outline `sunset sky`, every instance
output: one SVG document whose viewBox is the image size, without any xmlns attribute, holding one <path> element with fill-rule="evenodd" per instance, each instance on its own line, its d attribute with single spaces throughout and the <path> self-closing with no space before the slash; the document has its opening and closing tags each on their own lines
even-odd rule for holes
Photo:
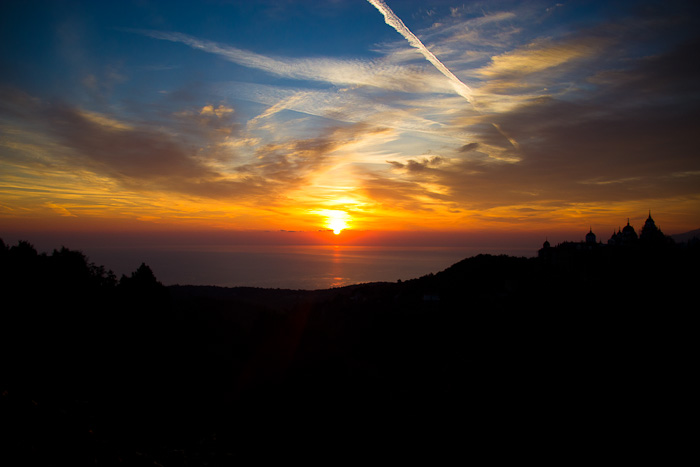
<svg viewBox="0 0 700 467">
<path fill-rule="evenodd" d="M 479 233 L 498 236 L 596 231 L 603 241 L 629 218 L 638 229 L 650 211 L 665 234 L 680 233 L 700 227 L 700 63 L 700 9 L 689 1 L 578 2 L 297 0 L 175 2 L 176 1 L 4 1 L 0 7 L 0 238 L 11 232 L 183 232 L 246 233 L 337 229 L 338 237 L 356 232 Z"/>
</svg>

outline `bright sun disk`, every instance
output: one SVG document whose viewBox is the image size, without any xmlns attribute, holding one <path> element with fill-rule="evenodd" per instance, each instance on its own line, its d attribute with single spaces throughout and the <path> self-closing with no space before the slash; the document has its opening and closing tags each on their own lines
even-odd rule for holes
<svg viewBox="0 0 700 467">
<path fill-rule="evenodd" d="M 328 226 L 332 229 L 334 234 L 337 235 L 343 230 L 347 228 L 347 224 L 344 220 L 340 219 L 332 219 L 334 220 L 330 220 Z"/>
<path fill-rule="evenodd" d="M 322 210 L 324 211 L 318 212 L 326 217 L 326 224 L 327 228 L 331 229 L 336 236 L 343 230 L 348 228 L 348 224 L 349 216 L 345 211 L 337 210 Z"/>
</svg>

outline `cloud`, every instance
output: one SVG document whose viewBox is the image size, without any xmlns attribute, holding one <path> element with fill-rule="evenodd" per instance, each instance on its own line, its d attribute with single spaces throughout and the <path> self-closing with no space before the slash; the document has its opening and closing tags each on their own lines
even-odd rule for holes
<svg viewBox="0 0 700 467">
<path fill-rule="evenodd" d="M 243 173 L 258 173 L 267 179 L 279 182 L 298 184 L 306 182 L 321 169 L 345 162 L 339 155 L 342 151 L 360 143 L 365 139 L 386 134 L 388 130 L 384 128 L 370 127 L 365 124 L 333 126 L 327 128 L 320 134 L 311 138 L 290 140 L 280 143 L 272 143 L 261 146 L 255 152 L 255 162 L 238 167 L 237 170 Z"/>
<path fill-rule="evenodd" d="M 215 116 L 218 118 L 222 118 L 234 112 L 234 109 L 223 105 L 219 105 L 218 107 L 214 108 L 214 106 L 210 104 L 203 106 L 200 111 L 200 115 L 209 116 Z"/>
<path fill-rule="evenodd" d="M 521 21 L 528 16 L 522 4 L 517 11 L 486 12 L 478 6 L 468 6 L 464 5 L 460 8 L 456 8 L 451 21 L 421 31 L 421 35 L 425 41 L 431 41 L 439 44 L 441 55 L 457 57 L 464 59 L 470 56 L 481 58 L 487 57 L 485 50 L 502 49 L 510 45 L 515 35 L 523 30 L 514 24 Z"/>
<path fill-rule="evenodd" d="M 332 202 L 347 196 L 352 164 L 362 164 L 363 147 L 369 143 L 393 138 L 393 130 L 365 123 L 328 125 L 302 137 L 295 133 L 285 134 L 273 123 L 268 130 L 277 133 L 276 141 L 270 140 L 266 143 L 255 141 L 241 127 L 228 134 L 216 133 L 220 120 L 235 114 L 232 108 L 224 105 L 205 104 L 195 111 L 173 114 L 167 125 L 161 120 L 154 124 L 132 120 L 128 123 L 110 114 L 86 110 L 65 104 L 37 100 L 21 93 L 3 101 L 5 107 L 11 107 L 20 118 L 14 120 L 17 127 L 28 129 L 22 133 L 36 143 L 29 149 L 42 155 L 26 174 L 39 171 L 47 175 L 49 164 L 54 167 L 79 167 L 83 174 L 91 173 L 132 192 L 152 196 L 165 192 L 269 207 L 289 203 L 289 194 L 297 190 L 298 202 Z M 349 180 L 343 188 L 341 175 Z M 330 180 L 324 173 L 334 173 Z"/>
<path fill-rule="evenodd" d="M 585 41 L 577 40 L 563 43 L 546 40 L 533 42 L 524 47 L 498 55 L 492 57 L 490 63 L 475 72 L 483 77 L 490 79 L 514 79 L 546 71 L 550 73 L 552 68 L 559 67 L 570 62 L 602 53 L 606 41 L 596 38 L 589 38 Z"/>
<path fill-rule="evenodd" d="M 700 115 L 697 104 L 680 93 L 675 96 L 665 92 L 662 99 L 639 100 L 639 89 L 647 86 L 640 82 L 628 81 L 613 88 L 600 89 L 583 104 L 549 98 L 539 100 L 497 117 L 498 124 L 513 134 L 521 143 L 520 160 L 514 164 L 494 164 L 485 159 L 474 158 L 489 140 L 483 132 L 479 134 L 479 147 L 469 144 L 459 149 L 458 153 L 470 156 L 459 166 L 439 173 L 441 183 L 451 188 L 453 196 L 462 206 L 483 209 L 527 203 L 564 206 L 569 203 L 612 203 L 697 196 L 697 189 L 691 183 L 700 183 L 696 172 L 700 167 L 700 160 L 694 156 L 697 145 L 695 135 L 700 133 Z M 665 86 L 673 88 L 672 83 L 687 80 L 688 76 L 672 76 L 670 69 L 668 75 L 663 77 Z M 686 169 L 690 175 L 677 184 L 673 174 Z M 649 65 L 644 58 L 636 65 L 644 67 Z M 636 75 L 636 67 L 628 69 L 631 75 Z"/>
<path fill-rule="evenodd" d="M 462 153 L 467 153 L 475 150 L 479 147 L 479 143 L 477 142 L 474 142 L 466 144 L 459 148 L 459 152 Z"/>
<path fill-rule="evenodd" d="M 362 195 L 374 203 L 373 208 L 393 212 L 397 216 L 402 211 L 429 211 L 433 208 L 420 199 L 425 196 L 425 191 L 419 183 L 410 180 L 396 179 L 385 177 L 377 173 L 367 174 L 367 176 L 362 180 L 359 191 Z"/>
<path fill-rule="evenodd" d="M 424 157 L 418 160 L 413 159 L 409 159 L 405 164 L 397 161 L 386 161 L 395 168 L 400 169 L 405 169 L 410 173 L 422 173 L 429 169 L 437 167 L 446 164 L 447 160 L 441 156 L 431 156 L 427 157 Z"/>
<path fill-rule="evenodd" d="M 46 206 L 54 211 L 58 214 L 63 217 L 77 217 L 77 216 L 71 213 L 68 209 L 63 206 L 58 205 L 54 203 L 46 203 Z"/>
<path fill-rule="evenodd" d="M 697 155 L 697 135 L 700 131 L 700 93 L 694 83 L 700 82 L 700 65 L 687 59 L 699 43 L 691 40 L 660 53 L 619 62 L 614 74 L 606 74 L 606 83 L 588 87 L 574 95 L 540 97 L 527 100 L 505 111 L 489 115 L 495 126 L 485 123 L 484 118 L 464 117 L 464 110 L 456 113 L 451 125 L 468 129 L 466 141 L 443 154 L 444 161 L 436 166 L 421 158 L 384 158 L 389 174 L 374 172 L 368 174 L 363 186 L 366 195 L 385 205 L 403 209 L 440 210 L 430 201 L 437 192 L 445 204 L 486 222 L 498 218 L 508 219 L 517 210 L 528 220 L 570 215 L 573 210 L 600 210 L 602 204 L 614 210 L 632 203 L 646 204 L 669 200 L 684 207 L 700 200 L 700 160 Z M 519 141 L 520 150 L 515 154 L 496 127 Z M 565 59 L 576 55 L 565 53 L 547 63 L 573 63 L 580 58 Z M 585 82 L 587 76 L 596 76 L 601 63 L 594 61 L 587 65 L 597 65 L 578 78 Z M 546 74 L 547 66 L 541 64 L 535 67 Z"/>
<path fill-rule="evenodd" d="M 100 128 L 107 130 L 118 131 L 133 131 L 134 127 L 130 124 L 110 117 L 105 115 L 94 112 L 83 110 L 76 110 L 76 113 L 81 117 L 90 122 L 95 124 Z"/>
<path fill-rule="evenodd" d="M 167 191 L 213 197 L 245 198 L 261 193 L 260 181 L 244 178 L 217 170 L 201 152 L 196 150 L 191 139 L 173 133 L 173 125 L 168 133 L 146 123 L 126 123 L 107 114 L 76 108 L 66 104 L 41 101 L 23 93 L 5 89 L 2 96 L 8 97 L 0 111 L 0 116 L 14 114 L 14 127 L 19 128 L 11 138 L 18 144 L 22 143 L 21 139 L 30 136 L 35 143 L 31 150 L 36 154 L 34 170 L 38 170 L 41 165 L 46 167 L 77 166 L 83 171 L 90 171 L 100 174 L 138 191 Z M 209 132 L 205 125 L 200 131 Z M 191 122 L 187 122 L 187 126 L 192 128 Z"/>
<path fill-rule="evenodd" d="M 213 175 L 203 166 L 195 162 L 179 144 L 160 131 L 112 124 L 113 120 L 105 116 L 99 116 L 66 106 L 51 106 L 46 110 L 47 122 L 54 134 L 63 144 L 72 149 L 89 163 L 93 165 L 100 165 L 116 174 L 133 178 L 144 179 L 179 176 L 185 174 L 196 177 L 205 177 Z"/>
<path fill-rule="evenodd" d="M 228 82 L 217 85 L 216 92 L 226 98 L 237 98 L 259 103 L 269 106 L 265 111 L 249 120 L 247 125 L 252 129 L 264 120 L 284 110 L 289 110 L 313 116 L 323 117 L 345 123 L 363 123 L 409 131 L 432 132 L 444 129 L 444 124 L 439 121 L 439 113 L 444 112 L 446 101 L 436 98 L 427 104 L 419 98 L 413 99 L 400 99 L 380 93 L 373 93 L 366 90 L 351 89 L 340 91 L 323 91 L 248 83 Z"/>
<path fill-rule="evenodd" d="M 328 58 L 275 58 L 234 47 L 196 38 L 182 33 L 144 30 L 130 30 L 152 38 L 185 44 L 195 49 L 214 54 L 239 65 L 260 70 L 272 75 L 287 79 L 304 80 L 327 83 L 340 86 L 365 86 L 403 92 L 450 92 L 452 86 L 417 67 L 401 67 L 378 60 L 343 60 Z"/>
<path fill-rule="evenodd" d="M 247 125 L 248 128 L 254 128 L 262 121 L 284 110 L 295 110 L 298 102 L 305 100 L 309 93 L 300 91 L 294 93 L 288 97 L 281 99 L 269 107 L 263 112 L 252 119 L 248 120 Z"/>
</svg>

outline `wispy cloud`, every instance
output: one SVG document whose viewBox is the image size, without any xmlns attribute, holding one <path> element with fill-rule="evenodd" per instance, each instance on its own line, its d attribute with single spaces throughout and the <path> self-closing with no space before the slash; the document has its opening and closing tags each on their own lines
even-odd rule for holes
<svg viewBox="0 0 700 467">
<path fill-rule="evenodd" d="M 600 54 L 606 41 L 591 37 L 589 41 L 574 41 L 553 43 L 549 41 L 538 41 L 516 50 L 491 57 L 491 63 L 476 72 L 486 78 L 520 78 L 524 76 L 550 70 L 555 67 L 561 66 L 572 61 Z"/>
<path fill-rule="evenodd" d="M 362 123 L 375 124 L 407 131 L 434 132 L 446 127 L 438 115 L 446 111 L 441 107 L 442 99 L 436 98 L 427 103 L 419 97 L 415 98 L 395 99 L 388 103 L 386 96 L 356 89 L 338 90 L 319 90 L 248 83 L 228 82 L 217 85 L 215 91 L 225 98 L 237 98 L 267 105 L 266 110 L 249 120 L 248 125 L 251 129 L 266 119 L 284 110 L 289 110 L 313 116 L 321 117 L 347 123 Z"/>
<path fill-rule="evenodd" d="M 275 58 L 234 47 L 196 38 L 182 33 L 145 30 L 133 30 L 132 32 L 138 33 L 157 39 L 180 43 L 205 52 L 214 54 L 239 65 L 260 70 L 275 76 L 288 79 L 315 81 L 341 86 L 364 86 L 404 92 L 449 92 L 451 87 L 442 80 L 438 80 L 419 68 L 398 66 L 378 60 L 343 60 L 328 58 Z"/>
</svg>

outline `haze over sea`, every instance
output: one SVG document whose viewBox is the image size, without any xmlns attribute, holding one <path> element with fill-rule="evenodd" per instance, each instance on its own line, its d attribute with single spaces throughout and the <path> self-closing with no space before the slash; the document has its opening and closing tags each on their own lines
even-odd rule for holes
<svg viewBox="0 0 700 467">
<path fill-rule="evenodd" d="M 128 248 L 93 247 L 83 251 L 88 256 L 90 261 L 114 271 L 119 276 L 133 272 L 142 261 L 151 267 L 159 281 L 166 285 L 210 285 L 228 287 L 245 286 L 271 288 L 305 289 L 310 290 L 338 287 L 365 282 L 406 280 L 438 272 L 467 257 L 489 252 L 482 248 L 468 247 L 396 247 L 374 246 L 288 245 L 280 246 L 261 245 L 257 246 L 207 246 Z M 532 256 L 535 251 L 505 251 L 501 248 L 492 254 L 501 253 L 522 256 Z"/>
</svg>

